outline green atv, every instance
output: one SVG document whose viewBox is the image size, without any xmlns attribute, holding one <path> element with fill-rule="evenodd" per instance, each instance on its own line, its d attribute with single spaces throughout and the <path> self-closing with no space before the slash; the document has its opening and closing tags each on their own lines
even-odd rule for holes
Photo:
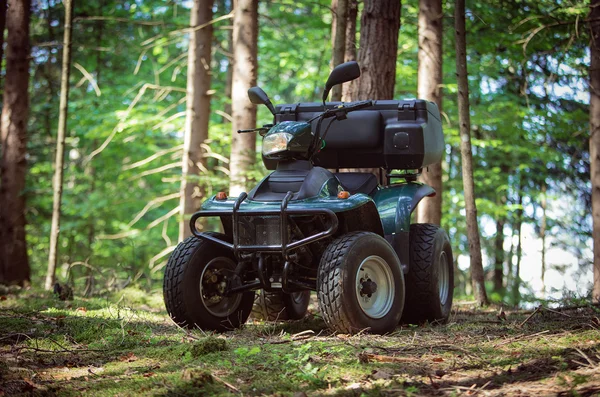
<svg viewBox="0 0 600 397">
<path fill-rule="evenodd" d="M 305 315 L 311 291 L 316 291 L 321 314 L 329 327 L 335 332 L 352 333 L 363 331 L 382 334 L 392 332 L 400 322 L 443 322 L 448 319 L 453 299 L 453 255 L 447 234 L 439 226 L 431 224 L 411 224 L 411 214 L 423 197 L 436 195 L 433 188 L 415 181 L 422 167 L 441 161 L 444 144 L 439 111 L 435 104 L 421 100 L 383 100 L 348 103 L 324 103 L 332 87 L 360 77 L 360 69 L 356 61 L 337 65 L 328 78 L 321 103 L 284 104 L 274 107 L 265 92 L 256 86 L 247 92 L 252 103 L 267 105 L 276 123 L 240 133 L 257 131 L 263 136 L 262 153 L 265 166 L 273 171 L 249 192 L 230 199 L 222 192 L 204 202 L 200 211 L 191 216 L 190 226 L 193 235 L 178 245 L 168 261 L 164 279 L 164 297 L 168 314 L 179 326 L 204 330 L 223 331 L 239 328 L 246 322 L 253 309 L 266 319 L 299 319 Z M 202 217 L 220 217 L 223 233 L 199 232 L 195 222 Z M 341 168 L 372 168 L 378 173 L 339 172 Z"/>
</svg>

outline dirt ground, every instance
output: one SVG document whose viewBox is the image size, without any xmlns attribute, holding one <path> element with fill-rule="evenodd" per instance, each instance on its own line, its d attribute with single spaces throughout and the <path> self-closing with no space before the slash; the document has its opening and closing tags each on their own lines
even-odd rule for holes
<svg viewBox="0 0 600 397">
<path fill-rule="evenodd" d="M 250 321 L 243 329 L 223 334 L 209 334 L 199 331 L 187 332 L 175 326 L 164 311 L 160 291 L 149 294 L 130 288 L 115 295 L 63 302 L 46 292 L 13 291 L 0 297 L 0 396 L 77 396 L 82 395 L 115 396 L 151 395 L 164 396 L 212 395 L 287 396 L 525 396 L 600 396 L 600 311 L 597 307 L 549 308 L 541 306 L 531 311 L 512 311 L 495 308 L 480 310 L 458 302 L 447 325 L 400 326 L 391 335 L 335 335 L 328 330 L 313 306 L 304 321 L 269 323 Z"/>
</svg>

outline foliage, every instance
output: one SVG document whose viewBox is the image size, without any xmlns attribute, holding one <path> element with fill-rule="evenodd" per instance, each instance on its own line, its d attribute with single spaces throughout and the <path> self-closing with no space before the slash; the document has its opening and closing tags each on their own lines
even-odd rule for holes
<svg viewBox="0 0 600 397">
<path fill-rule="evenodd" d="M 186 76 L 187 36 L 183 30 L 189 22 L 189 2 L 91 0 L 75 6 L 73 69 L 59 261 L 59 278 L 68 279 L 80 291 L 118 289 L 132 282 L 150 289 L 162 280 L 161 270 L 177 238 L 177 213 Z M 493 0 L 469 5 L 467 31 L 477 203 L 487 256 L 493 262 L 493 232 L 488 232 L 498 217 L 506 218 L 506 252 L 520 223 L 539 225 L 541 184 L 547 183 L 551 209 L 548 221 L 552 243 L 577 254 L 585 268 L 591 228 L 589 213 L 589 154 L 587 150 L 587 69 L 589 62 L 586 6 L 576 1 Z M 47 261 L 52 201 L 51 189 L 55 131 L 57 125 L 63 6 L 56 0 L 35 1 L 32 18 L 32 66 L 28 190 L 28 244 L 35 285 L 40 281 Z M 329 69 L 331 11 L 329 0 L 300 2 L 286 0 L 259 3 L 259 83 L 277 104 L 318 99 Z M 444 2 L 444 69 L 443 106 L 446 138 L 443 225 L 449 230 L 456 256 L 467 254 L 457 121 L 452 19 L 452 2 Z M 224 114 L 230 99 L 225 95 L 228 69 L 231 0 L 216 0 L 215 5 L 215 27 L 210 132 L 208 171 L 200 177 L 208 195 L 227 189 L 231 126 Z M 403 5 L 395 90 L 398 97 L 414 97 L 416 92 L 418 1 L 406 0 Z M 251 177 L 258 181 L 266 172 L 258 158 Z M 267 108 L 259 107 L 259 124 L 271 121 Z M 505 266 L 509 274 L 516 260 L 514 248 Z"/>
</svg>

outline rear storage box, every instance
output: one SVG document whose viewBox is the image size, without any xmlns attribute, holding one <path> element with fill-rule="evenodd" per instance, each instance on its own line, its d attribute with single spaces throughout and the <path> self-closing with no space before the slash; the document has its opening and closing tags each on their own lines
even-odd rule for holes
<svg viewBox="0 0 600 397">
<path fill-rule="evenodd" d="M 382 167 L 388 169 L 417 169 L 440 161 L 444 151 L 444 141 L 439 110 L 434 103 L 423 100 L 377 100 L 371 108 L 350 113 L 345 121 L 333 121 L 325 137 L 326 147 L 313 158 L 314 164 L 328 168 L 375 168 Z M 306 121 L 323 111 L 323 105 L 319 103 L 278 104 L 275 122 L 288 121 Z M 322 137 L 331 119 L 322 122 L 321 135 Z M 326 107 L 331 108 L 340 104 L 340 102 L 329 102 Z M 316 121 L 313 121 L 313 132 L 316 127 Z M 273 168 L 273 164 L 267 164 L 267 168 Z"/>
</svg>

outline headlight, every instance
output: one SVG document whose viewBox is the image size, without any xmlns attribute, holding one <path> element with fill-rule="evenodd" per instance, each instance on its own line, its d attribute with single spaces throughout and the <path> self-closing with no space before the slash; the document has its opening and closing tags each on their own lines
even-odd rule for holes
<svg viewBox="0 0 600 397">
<path fill-rule="evenodd" d="M 268 155 L 280 152 L 287 150 L 288 143 L 293 137 L 293 135 L 289 133 L 273 133 L 275 134 L 267 135 L 263 140 L 262 147 L 262 151 L 263 155 Z"/>
</svg>

